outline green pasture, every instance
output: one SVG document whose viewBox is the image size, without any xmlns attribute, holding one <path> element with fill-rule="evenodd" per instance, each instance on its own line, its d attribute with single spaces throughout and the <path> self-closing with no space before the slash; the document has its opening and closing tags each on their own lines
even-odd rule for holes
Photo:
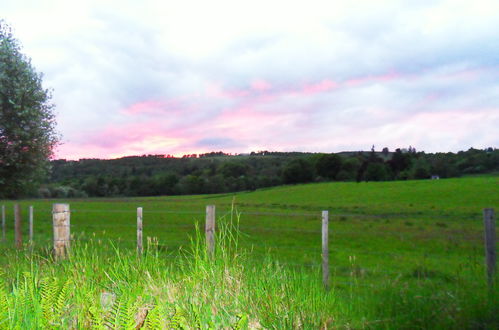
<svg viewBox="0 0 499 330">
<path fill-rule="evenodd" d="M 254 269 L 242 281 L 255 290 L 263 290 L 260 281 L 269 276 L 265 269 L 284 274 L 282 279 L 269 285 L 269 292 L 278 292 L 279 281 L 288 279 L 296 294 L 304 295 L 303 289 L 312 285 L 313 298 L 303 298 L 319 310 L 313 312 L 310 306 L 304 307 L 301 321 L 291 320 L 280 311 L 264 304 L 254 308 L 237 305 L 234 311 L 226 310 L 226 319 L 217 321 L 225 326 L 234 320 L 234 313 L 244 312 L 265 327 L 319 328 L 323 324 L 339 328 L 375 328 L 426 327 L 434 317 L 436 326 L 456 328 L 498 324 L 494 316 L 499 309 L 490 296 L 496 297 L 495 291 L 487 289 L 485 276 L 482 209 L 488 207 L 499 209 L 499 176 L 479 176 L 455 179 L 387 182 L 327 183 L 287 186 L 236 194 L 137 198 L 53 200 L 22 200 L 24 240 L 27 240 L 27 214 L 29 204 L 35 208 L 34 243 L 23 251 L 13 251 L 13 201 L 4 201 L 7 213 L 7 231 L 0 262 L 10 276 L 27 266 L 18 260 L 25 254 L 27 259 L 37 255 L 48 255 L 52 235 L 51 204 L 61 202 L 70 204 L 73 245 L 76 252 L 91 246 L 97 260 L 115 260 L 117 252 L 126 255 L 127 267 L 132 267 L 135 259 L 136 221 L 136 207 L 144 208 L 144 240 L 149 258 L 156 257 L 161 263 L 149 261 L 155 270 L 159 263 L 168 269 L 181 258 L 193 258 L 192 241 L 196 242 L 196 223 L 201 233 L 204 227 L 205 206 L 211 204 L 217 207 L 217 225 L 225 234 L 224 245 L 216 248 L 241 256 L 245 269 Z M 321 288 L 321 210 L 329 210 L 331 290 L 327 292 Z M 293 300 L 291 291 L 286 305 L 296 319 L 301 305 Z M 108 275 L 94 288 L 102 290 L 111 284 Z M 109 263 L 101 266 L 110 272 Z M 182 278 L 181 274 L 175 272 L 174 278 Z"/>
<path fill-rule="evenodd" d="M 483 236 L 482 210 L 486 207 L 499 208 L 499 175 L 456 179 L 415 181 L 344 183 L 328 183 L 287 186 L 252 192 L 223 195 L 176 196 L 166 197 L 69 200 L 22 200 L 25 238 L 27 240 L 27 219 L 28 205 L 33 205 L 35 210 L 35 244 L 49 244 L 51 237 L 51 204 L 58 202 L 69 203 L 72 211 L 71 218 L 72 232 L 76 240 L 96 239 L 108 243 L 110 239 L 116 244 L 133 248 L 136 238 L 136 207 L 144 207 L 144 240 L 148 237 L 157 239 L 160 249 L 174 253 L 178 248 L 188 246 L 195 231 L 195 224 L 204 227 L 205 207 L 209 204 L 216 205 L 218 221 L 236 221 L 241 232 L 240 244 L 256 255 L 269 253 L 274 257 L 284 262 L 315 264 L 320 262 L 320 248 L 321 210 L 329 210 L 330 216 L 331 266 L 344 267 L 351 256 L 355 257 L 360 266 L 390 272 L 394 267 L 385 267 L 386 263 L 397 264 L 396 269 L 419 262 L 460 264 L 465 258 L 482 258 Z M 12 201 L 5 202 L 7 213 L 7 236 L 12 243 L 13 238 Z M 393 260 L 399 258 L 406 260 L 401 264 Z M 386 255 L 394 257 L 386 261 Z"/>
</svg>

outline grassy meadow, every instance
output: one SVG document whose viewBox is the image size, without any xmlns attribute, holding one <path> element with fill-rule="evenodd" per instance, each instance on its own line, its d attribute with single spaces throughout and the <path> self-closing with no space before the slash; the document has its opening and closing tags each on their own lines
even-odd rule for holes
<svg viewBox="0 0 499 330">
<path fill-rule="evenodd" d="M 19 251 L 13 248 L 13 201 L 3 201 L 7 212 L 6 242 L 2 242 L 0 292 L 0 328 L 167 328 L 205 329 L 212 328 L 394 329 L 411 328 L 490 329 L 499 327 L 497 291 L 487 289 L 484 260 L 482 208 L 489 207 L 499 210 L 499 176 L 492 175 L 440 180 L 346 183 L 322 183 L 280 187 L 236 194 L 134 198 L 54 200 L 22 200 L 25 242 L 27 238 L 27 211 L 29 204 L 35 208 L 34 243 Z M 72 254 L 67 260 L 54 260 L 50 252 L 52 235 L 51 205 L 57 202 L 69 203 L 71 208 Z M 321 282 L 321 210 L 329 210 L 330 272 L 330 289 L 326 291 Z M 215 259 L 205 255 L 203 236 L 205 205 L 217 205 L 217 243 Z M 144 234 L 146 250 L 141 258 L 135 252 L 136 229 L 136 210 L 139 206 L 144 208 Z"/>
</svg>

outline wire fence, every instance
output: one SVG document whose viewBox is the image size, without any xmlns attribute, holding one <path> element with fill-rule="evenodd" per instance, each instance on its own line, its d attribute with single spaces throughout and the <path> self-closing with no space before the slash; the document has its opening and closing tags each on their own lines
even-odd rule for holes
<svg viewBox="0 0 499 330">
<path fill-rule="evenodd" d="M 474 262 L 483 255 L 479 248 L 483 245 L 483 233 L 480 226 L 455 226 L 449 214 L 433 215 L 411 213 L 405 214 L 373 214 L 337 212 L 329 215 L 330 222 L 328 235 L 331 248 L 332 272 L 360 276 L 382 274 L 393 276 L 401 275 L 401 269 L 397 269 L 397 259 L 412 260 L 417 264 L 429 264 L 435 268 L 439 265 L 459 264 L 458 260 L 466 260 Z M 321 213 L 290 205 L 270 204 L 241 205 L 236 208 L 230 204 L 223 204 L 218 209 L 217 226 L 229 223 L 236 232 L 239 246 L 251 258 L 258 261 L 264 258 L 279 261 L 280 265 L 320 270 L 323 251 L 321 247 Z M 206 214 L 199 204 L 192 204 L 189 210 L 157 208 L 143 210 L 143 232 L 148 241 L 145 251 L 153 249 L 160 252 L 166 252 L 172 258 L 192 247 L 193 241 L 203 231 Z M 123 208 L 75 208 L 70 211 L 71 216 L 70 227 L 72 244 L 95 242 L 133 248 L 137 245 L 137 210 L 127 205 Z M 54 241 L 52 237 L 52 210 L 41 207 L 30 214 L 34 224 L 30 230 L 26 220 L 22 228 L 22 236 L 30 238 L 29 245 L 49 247 Z M 15 229 L 13 215 L 2 208 L 2 245 L 6 248 L 14 247 L 12 243 Z M 268 211 L 246 210 L 245 207 L 268 209 L 285 207 L 286 211 L 272 212 Z M 393 269 L 378 270 L 375 264 L 381 260 L 383 265 L 393 264 Z M 435 247 L 426 249 L 415 245 L 425 241 L 432 241 Z"/>
<path fill-rule="evenodd" d="M 330 250 L 328 268 L 333 275 L 329 286 L 347 290 L 353 287 L 362 287 L 366 290 L 384 288 L 405 279 L 423 280 L 432 279 L 445 282 L 454 281 L 460 268 L 478 267 L 483 261 L 483 227 L 475 222 L 479 215 L 472 215 L 465 219 L 469 225 L 456 224 L 451 220 L 464 218 L 447 215 L 407 214 L 376 214 L 330 213 L 328 234 Z M 235 209 L 228 205 L 218 211 L 217 226 L 227 225 L 237 239 L 241 253 L 248 258 L 247 267 L 261 267 L 262 263 L 293 270 L 310 272 L 320 277 L 323 272 L 321 237 L 321 212 L 276 212 Z M 155 209 L 143 211 L 143 230 L 146 241 L 144 253 L 159 253 L 161 258 L 174 262 L 180 258 L 188 257 L 196 238 L 203 238 L 206 212 L 196 203 L 196 209 L 185 210 Z M 137 209 L 100 209 L 76 208 L 70 210 L 71 245 L 86 244 L 137 250 Z M 41 208 L 24 214 L 22 236 L 32 238 L 27 246 L 51 249 L 55 239 L 53 235 L 53 213 L 51 209 Z M 15 235 L 14 214 L 2 211 L 2 237 L 1 244 L 5 250 L 14 248 Z M 361 326 L 376 327 L 386 323 L 394 322 L 396 318 L 364 320 Z M 429 247 L 417 246 L 430 240 Z M 32 226 L 25 220 L 29 218 L 33 219 Z M 400 258 L 404 260 L 404 267 L 399 263 Z M 481 283 L 474 283 L 478 288 Z"/>
</svg>

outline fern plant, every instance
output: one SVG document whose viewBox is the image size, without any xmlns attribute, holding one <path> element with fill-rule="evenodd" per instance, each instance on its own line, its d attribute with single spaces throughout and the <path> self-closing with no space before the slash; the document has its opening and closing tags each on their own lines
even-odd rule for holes
<svg viewBox="0 0 499 330">
<path fill-rule="evenodd" d="M 232 327 L 233 330 L 238 330 L 247 329 L 248 327 L 248 315 L 240 313 L 240 314 L 237 315 L 237 320 L 235 324 Z"/>
<path fill-rule="evenodd" d="M 69 299 L 70 293 L 71 280 L 69 279 L 65 281 L 60 286 L 58 278 L 41 278 L 39 291 L 41 298 L 40 304 L 41 306 L 43 318 L 42 319 L 42 324 L 44 327 L 48 327 L 56 325 L 61 325 L 66 306 Z"/>
<path fill-rule="evenodd" d="M 5 277 L 4 276 L 3 272 L 0 272 L 0 328 L 7 328 L 8 326 L 10 310 L 10 302 L 11 300 L 8 294 L 7 295 L 6 285 L 3 279 Z"/>
<path fill-rule="evenodd" d="M 94 306 L 91 306 L 88 311 L 89 317 L 90 315 L 90 320 L 92 329 L 99 330 L 101 330 L 106 329 L 103 318 L 101 316 L 100 310 Z"/>
<path fill-rule="evenodd" d="M 157 305 L 150 309 L 147 315 L 146 319 L 144 323 L 144 329 L 162 329 L 162 321 L 159 308 Z"/>
<path fill-rule="evenodd" d="M 117 297 L 109 312 L 104 323 L 107 328 L 114 329 L 135 329 L 135 315 L 137 310 L 136 305 L 134 301 L 131 297 Z"/>
<path fill-rule="evenodd" d="M 175 306 L 173 308 L 173 314 L 169 322 L 169 328 L 172 329 L 188 329 L 187 320 L 186 320 L 184 312 L 179 308 Z"/>
</svg>

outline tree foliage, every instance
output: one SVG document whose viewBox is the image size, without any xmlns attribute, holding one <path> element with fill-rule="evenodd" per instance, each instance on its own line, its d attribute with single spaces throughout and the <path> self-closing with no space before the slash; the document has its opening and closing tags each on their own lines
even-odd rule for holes
<svg viewBox="0 0 499 330">
<path fill-rule="evenodd" d="M 341 170 L 342 162 L 341 157 L 335 154 L 323 154 L 318 157 L 315 165 L 317 174 L 323 177 L 331 180 L 336 178 L 337 174 Z"/>
<path fill-rule="evenodd" d="M 340 168 L 336 175 L 328 179 L 339 181 L 372 181 L 418 179 L 426 179 L 433 175 L 437 175 L 443 178 L 467 174 L 499 172 L 499 149 L 489 148 L 485 150 L 472 149 L 457 153 L 445 153 L 427 154 L 423 152 L 415 153 L 400 149 L 385 156 L 382 152 L 352 152 L 337 154 L 332 157 L 327 154 L 263 152 L 232 156 L 225 154 L 218 154 L 211 156 L 176 158 L 162 155 L 136 156 L 110 160 L 84 159 L 77 161 L 56 160 L 52 162 L 53 169 L 50 183 L 40 190 L 39 197 L 132 196 L 165 195 L 211 193 L 225 193 L 288 184 L 323 181 L 328 178 L 324 173 L 336 173 L 336 161 L 332 162 L 322 160 L 340 157 Z M 319 166 L 321 162 L 335 166 Z M 335 169 L 330 172 L 325 169 Z"/>
<path fill-rule="evenodd" d="M 16 198 L 34 188 L 47 172 L 49 163 L 48 161 L 58 140 L 55 130 L 55 121 L 51 99 L 51 93 L 42 87 L 42 75 L 36 72 L 29 58 L 22 54 L 20 44 L 14 37 L 9 26 L 0 20 L 0 197 Z"/>
<path fill-rule="evenodd" d="M 283 171 L 283 177 L 284 183 L 303 183 L 312 181 L 313 177 L 314 177 L 313 168 L 309 161 L 305 159 L 300 158 L 291 160 L 284 168 Z"/>
</svg>

